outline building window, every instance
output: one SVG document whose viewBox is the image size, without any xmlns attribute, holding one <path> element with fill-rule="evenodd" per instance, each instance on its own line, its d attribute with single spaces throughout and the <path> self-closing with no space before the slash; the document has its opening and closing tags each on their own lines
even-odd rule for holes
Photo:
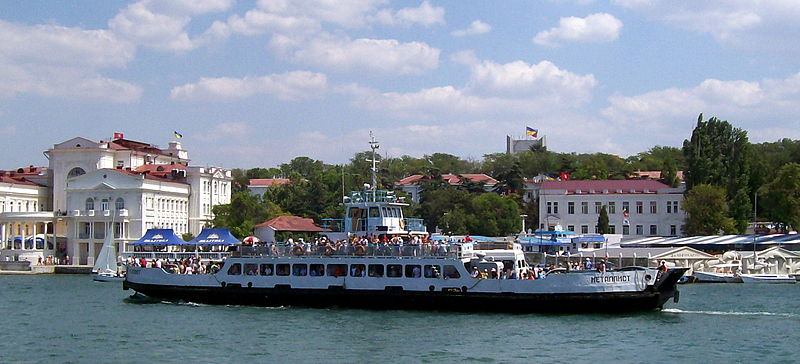
<svg viewBox="0 0 800 364">
<path fill-rule="evenodd" d="M 643 235 L 643 225 L 636 225 L 636 235 Z"/>
<path fill-rule="evenodd" d="M 595 202 L 595 214 L 599 214 L 601 210 L 602 206 L 602 203 L 600 202 Z"/>
<path fill-rule="evenodd" d="M 83 169 L 79 167 L 75 167 L 68 172 L 67 178 L 71 178 L 76 177 L 82 175 L 86 173 Z"/>
<path fill-rule="evenodd" d="M 675 225 L 670 225 L 670 235 L 673 236 L 677 236 L 677 226 Z"/>
<path fill-rule="evenodd" d="M 581 225 L 581 233 L 583 234 L 587 234 L 588 232 L 588 225 Z"/>
<path fill-rule="evenodd" d="M 625 235 L 629 235 L 630 233 L 629 225 L 623 225 L 622 228 L 622 234 Z"/>
<path fill-rule="evenodd" d="M 608 203 L 608 213 L 611 214 L 616 214 L 616 203 L 612 201 Z"/>
<path fill-rule="evenodd" d="M 650 235 L 654 235 L 653 236 L 657 235 L 657 225 L 650 225 Z"/>
<path fill-rule="evenodd" d="M 574 214 L 575 212 L 575 203 L 573 202 L 568 202 L 568 214 Z"/>
<path fill-rule="evenodd" d="M 85 205 L 86 210 L 89 211 L 94 210 L 94 199 L 90 198 L 87 198 Z"/>
<path fill-rule="evenodd" d="M 641 201 L 637 201 L 636 204 L 636 213 L 638 214 L 642 214 L 643 212 L 643 202 Z"/>
<path fill-rule="evenodd" d="M 622 211 L 623 213 L 627 212 L 630 213 L 629 202 L 625 201 L 623 202 L 622 203 Z"/>
<path fill-rule="evenodd" d="M 109 199 L 102 199 L 101 202 L 101 210 L 109 210 Z"/>
<path fill-rule="evenodd" d="M 584 214 L 588 214 L 588 202 L 584 201 L 585 202 L 581 202 L 581 213 Z"/>
<path fill-rule="evenodd" d="M 656 214 L 657 212 L 657 202 L 655 201 L 650 201 L 650 213 L 652 214 Z"/>
<path fill-rule="evenodd" d="M 615 234 L 616 232 L 615 225 L 609 225 L 609 233 L 611 234 Z"/>
<path fill-rule="evenodd" d="M 558 204 L 560 203 L 556 202 L 553 202 L 553 214 L 557 214 L 559 213 L 558 210 Z"/>
<path fill-rule="evenodd" d="M 120 197 L 121 198 L 117 198 L 115 202 L 115 206 L 116 210 L 121 210 L 125 208 L 125 204 L 124 199 Z"/>
<path fill-rule="evenodd" d="M 552 214 L 552 206 L 553 202 L 548 202 L 546 203 L 547 209 L 547 214 Z"/>
<path fill-rule="evenodd" d="M 573 225 L 568 225 L 567 228 L 568 231 L 573 231 L 574 233 L 575 229 L 575 226 Z"/>
</svg>

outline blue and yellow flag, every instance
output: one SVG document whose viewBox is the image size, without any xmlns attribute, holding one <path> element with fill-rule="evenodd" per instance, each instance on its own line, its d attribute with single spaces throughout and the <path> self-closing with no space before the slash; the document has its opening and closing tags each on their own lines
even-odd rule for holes
<svg viewBox="0 0 800 364">
<path fill-rule="evenodd" d="M 534 138 L 538 137 L 538 129 L 534 129 L 529 127 L 526 127 L 526 134 Z"/>
<path fill-rule="evenodd" d="M 178 139 L 181 139 L 183 136 L 178 131 L 174 131 L 174 137 Z"/>
</svg>

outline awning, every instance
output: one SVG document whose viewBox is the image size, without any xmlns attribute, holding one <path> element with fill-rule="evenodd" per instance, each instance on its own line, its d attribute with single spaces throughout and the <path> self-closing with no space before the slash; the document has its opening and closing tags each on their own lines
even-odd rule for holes
<svg viewBox="0 0 800 364">
<path fill-rule="evenodd" d="M 585 236 L 580 236 L 572 238 L 572 242 L 574 243 L 595 242 L 605 242 L 605 237 L 601 235 L 583 235 Z"/>
<path fill-rule="evenodd" d="M 520 243 L 523 245 L 549 246 L 567 246 L 571 244 L 567 242 L 555 241 L 548 239 L 550 238 L 530 237 L 524 237 L 520 239 Z"/>
<path fill-rule="evenodd" d="M 173 229 L 148 229 L 144 236 L 138 240 L 127 245 L 156 245 L 160 246 L 171 245 L 184 245 L 187 243 L 174 234 Z"/>
<path fill-rule="evenodd" d="M 238 244 L 240 244 L 240 241 L 232 235 L 228 229 L 221 228 L 217 229 L 208 228 L 202 230 L 198 236 L 184 244 L 191 245 L 204 245 L 208 246 L 213 245 L 221 245 L 228 246 Z"/>
</svg>

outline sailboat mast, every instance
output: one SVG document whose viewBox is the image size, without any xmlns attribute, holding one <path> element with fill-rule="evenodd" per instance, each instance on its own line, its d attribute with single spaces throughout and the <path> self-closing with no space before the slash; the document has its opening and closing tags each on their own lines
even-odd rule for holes
<svg viewBox="0 0 800 364">
<path fill-rule="evenodd" d="M 378 141 L 375 140 L 374 136 L 372 131 L 369 131 L 370 139 L 369 143 L 372 150 L 372 156 L 371 163 L 372 161 L 371 176 L 371 190 L 374 191 L 377 189 L 377 165 L 376 150 L 380 148 Z"/>
</svg>

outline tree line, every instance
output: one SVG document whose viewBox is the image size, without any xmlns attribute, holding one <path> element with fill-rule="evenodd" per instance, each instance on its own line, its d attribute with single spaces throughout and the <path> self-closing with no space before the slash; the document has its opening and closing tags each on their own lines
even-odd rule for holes
<svg viewBox="0 0 800 364">
<path fill-rule="evenodd" d="M 459 234 L 504 235 L 521 230 L 520 214 L 527 214 L 526 227 L 536 227 L 538 223 L 538 201 L 523 202 L 524 179 L 542 175 L 558 178 L 564 173 L 571 179 L 632 179 L 637 171 L 661 171 L 661 181 L 674 187 L 679 184 L 678 171 L 683 171 L 686 187 L 684 207 L 688 217 L 683 231 L 688 235 L 744 232 L 752 215 L 757 194 L 759 218 L 782 223 L 786 228 L 799 225 L 800 192 L 800 141 L 783 139 L 776 142 L 753 144 L 748 141 L 746 132 L 714 117 L 705 121 L 701 113 L 691 135 L 680 147 L 656 146 L 626 158 L 604 153 L 566 153 L 537 149 L 514 154 L 496 153 L 484 155 L 482 160 L 465 159 L 447 153 L 435 153 L 418 157 L 405 155 L 398 157 L 379 156 L 378 188 L 396 190 L 395 182 L 414 174 L 429 176 L 423 183 L 419 201 L 404 209 L 404 216 L 423 218 L 430 231 L 437 227 L 446 233 Z M 343 194 L 359 189 L 371 181 L 371 151 L 355 153 L 348 163 L 334 165 L 302 156 L 272 168 L 233 169 L 232 203 L 214 207 L 214 226 L 229 228 L 239 238 L 252 234 L 253 225 L 281 215 L 295 215 L 312 218 L 319 223 L 324 217 L 341 218 L 345 212 L 341 203 Z M 499 181 L 493 191 L 484 191 L 483 184 L 467 181 L 455 187 L 440 179 L 443 174 L 463 175 L 483 172 Z M 251 178 L 288 178 L 290 183 L 270 187 L 263 196 L 251 195 L 246 188 Z"/>
</svg>

